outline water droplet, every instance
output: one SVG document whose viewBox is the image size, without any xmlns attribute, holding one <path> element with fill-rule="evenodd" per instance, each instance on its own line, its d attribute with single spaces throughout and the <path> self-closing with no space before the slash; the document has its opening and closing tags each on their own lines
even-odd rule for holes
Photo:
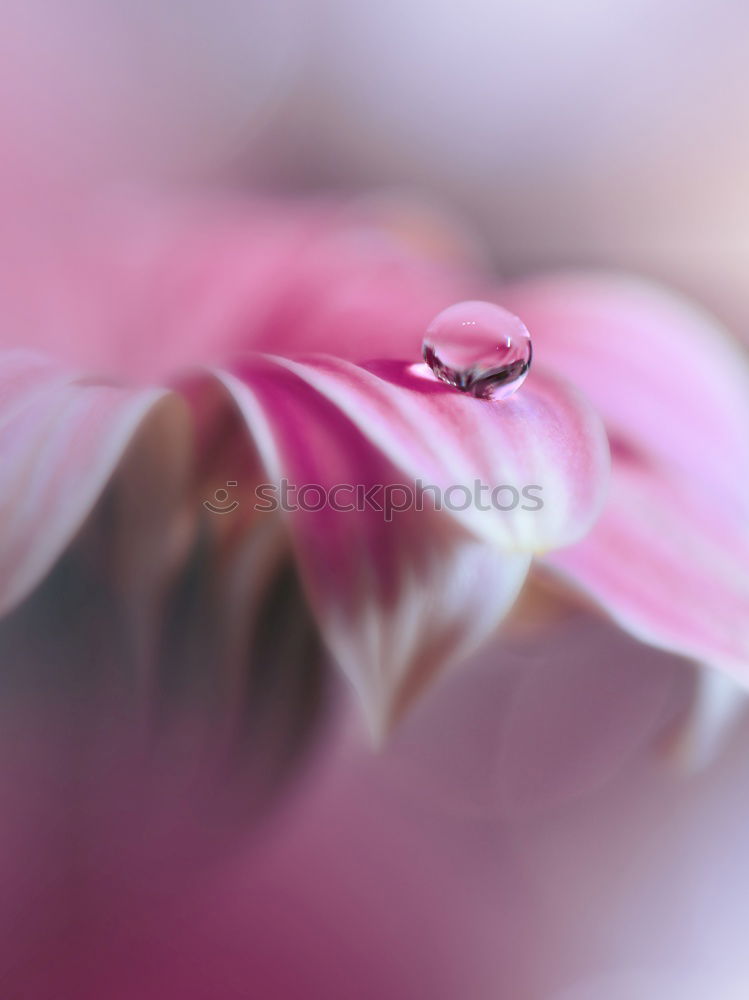
<svg viewBox="0 0 749 1000">
<path fill-rule="evenodd" d="M 513 394 L 525 380 L 531 365 L 532 347 L 528 330 L 518 317 L 496 305 L 481 301 L 466 301 L 450 306 L 435 317 L 427 329 L 423 343 L 423 358 L 436 377 L 459 390 L 484 399 L 504 399 Z"/>
</svg>

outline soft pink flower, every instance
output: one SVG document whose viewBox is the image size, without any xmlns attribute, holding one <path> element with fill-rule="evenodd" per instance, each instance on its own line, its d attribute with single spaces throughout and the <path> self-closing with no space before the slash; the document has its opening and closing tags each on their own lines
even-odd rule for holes
<svg viewBox="0 0 749 1000">
<path fill-rule="evenodd" d="M 36 344 L 77 363 L 7 351 L 3 368 L 5 419 L 3 602 L 6 612 L 31 591 L 73 538 L 136 436 L 149 439 L 148 423 L 166 408 L 177 426 L 180 396 L 189 402 L 197 438 L 195 474 L 209 494 L 224 482 L 237 481 L 245 502 L 230 529 L 233 548 L 249 547 L 257 535 L 287 534 L 311 606 L 329 650 L 357 689 L 372 729 L 378 734 L 442 665 L 457 660 L 494 630 L 517 595 L 534 555 L 581 539 L 601 509 L 607 484 L 608 450 L 598 417 L 576 391 L 540 365 L 520 394 L 500 406 L 469 398 L 410 370 L 419 356 L 420 335 L 434 311 L 479 281 L 429 265 L 353 212 L 326 206 L 279 207 L 259 204 L 228 214 L 153 224 L 148 231 L 124 235 L 139 242 L 124 246 L 139 270 L 130 273 L 107 245 L 95 244 L 89 267 L 71 279 L 106 283 L 104 302 L 90 301 L 84 286 L 67 290 L 91 313 L 62 308 L 36 321 Z M 296 484 L 385 484 L 421 480 L 444 489 L 454 483 L 543 484 L 543 510 L 403 512 L 389 521 L 377 512 L 300 511 L 281 520 L 251 514 L 254 484 L 284 479 Z M 247 428 L 222 457 L 219 479 L 215 441 L 234 418 Z M 188 519 L 211 522 L 195 496 Z M 173 387 L 171 393 L 146 387 L 154 377 Z M 108 339 L 98 335 L 105 323 L 118 324 Z M 80 369 L 88 353 L 96 369 Z M 37 274 L 36 289 L 44 288 L 44 272 Z M 257 572 L 249 558 L 242 574 Z M 183 419 L 177 438 L 190 432 Z"/>
<path fill-rule="evenodd" d="M 46 260 L 16 282 L 18 322 L 24 321 L 24 339 L 4 334 L 2 602 L 6 612 L 30 592 L 70 543 L 136 437 L 142 446 L 170 410 L 171 436 L 160 445 L 171 456 L 193 449 L 193 474 L 204 488 L 221 483 L 212 434 L 236 418 L 248 429 L 221 456 L 221 476 L 240 482 L 246 500 L 260 479 L 329 485 L 423 480 L 444 487 L 454 483 L 539 483 L 544 489 L 543 511 L 404 513 L 387 522 L 375 514 L 300 511 L 283 522 L 310 603 L 329 650 L 354 684 L 375 733 L 439 670 L 487 637 L 506 614 L 524 581 L 533 555 L 591 597 L 640 638 L 742 677 L 749 657 L 747 560 L 749 371 L 741 350 L 691 308 L 645 286 L 608 276 L 564 276 L 493 291 L 532 329 L 538 364 L 520 393 L 499 405 L 475 400 L 411 372 L 428 319 L 451 300 L 489 287 L 486 277 L 429 263 L 354 209 L 319 203 L 284 206 L 253 202 L 178 210 L 149 204 L 98 213 L 72 242 L 68 230 L 52 234 Z M 268 520 L 244 514 L 232 538 L 269 533 Z M 595 411 L 602 416 L 612 445 L 614 477 L 602 517 L 596 525 L 608 487 L 608 456 Z M 196 506 L 169 526 L 185 533 L 185 520 L 211 519 Z M 48 353 L 38 357 L 12 350 L 14 340 Z M 582 387 L 592 407 L 570 385 Z M 188 421 L 179 396 L 192 408 Z"/>
<path fill-rule="evenodd" d="M 9 0 L 0 113 L 6 141 L 0 180 L 0 685 L 0 995 L 28 1000 L 317 1000 L 634 1000 L 736 1000 L 747 995 L 746 734 L 749 395 L 746 353 L 695 308 L 643 283 L 603 273 L 563 274 L 500 285 L 472 238 L 417 204 L 380 196 L 356 200 L 174 197 L 175 182 L 315 185 L 417 179 L 476 213 L 501 265 L 514 274 L 556 261 L 604 260 L 676 277 L 731 314 L 731 276 L 740 273 L 741 128 L 723 128 L 743 99 L 734 86 L 722 118 L 714 100 L 744 58 L 739 18 L 670 4 L 589 11 L 474 3 L 469 16 L 416 3 L 379 5 L 268 3 L 221 1 L 176 12 L 159 0 L 114 4 Z M 534 334 L 536 367 L 507 404 L 483 403 L 416 376 L 422 335 L 434 313 L 462 298 L 493 299 L 519 314 Z M 541 512 L 434 511 L 276 514 L 254 511 L 254 484 L 284 476 L 309 482 L 540 482 L 546 504 Z M 231 480 L 235 512 L 217 516 L 203 505 Z"/>
<path fill-rule="evenodd" d="M 744 678 L 747 648 L 745 431 L 749 425 L 746 359 L 726 335 L 689 307 L 636 282 L 601 275 L 556 277 L 496 289 L 470 256 L 449 266 L 414 250 L 421 232 L 396 235 L 356 205 L 254 202 L 171 208 L 154 201 L 78 213 L 75 235 L 63 222 L 38 241 L 33 231 L 3 276 L 9 305 L 0 372 L 2 646 L 8 692 L 5 858 L 21 859 L 8 879 L 8 975 L 32 997 L 46 998 L 62 987 L 81 997 L 246 996 L 248 980 L 264 996 L 372 996 L 496 997 L 497 984 L 515 1000 L 600 996 L 585 951 L 601 916 L 602 885 L 612 885 L 616 926 L 629 928 L 627 895 L 608 869 L 619 860 L 610 825 L 661 788 L 649 772 L 629 796 L 608 791 L 617 777 L 643 767 L 643 748 L 683 733 L 690 702 L 683 662 L 637 644 L 574 603 L 584 595 L 639 640 Z M 534 336 L 537 364 L 515 398 L 496 404 L 470 398 L 412 372 L 427 321 L 456 298 L 491 297 L 522 315 Z M 298 512 L 285 518 L 252 511 L 254 483 L 284 477 L 297 482 L 540 482 L 547 502 L 542 512 L 400 512 L 389 523 L 376 513 Z M 373 733 L 380 738 L 406 708 L 413 708 L 376 758 L 330 715 L 322 754 L 306 754 L 308 781 L 258 828 L 257 786 L 275 788 L 279 763 L 299 762 L 326 694 L 320 677 L 332 657 L 353 684 Z M 604 990 L 622 987 L 644 945 L 632 930 L 630 952 L 613 933 L 593 948 Z M 458 669 L 419 704 L 427 683 L 492 637 L 532 573 L 512 622 L 464 678 Z M 238 480 L 236 513 L 212 516 L 201 504 L 228 480 Z M 659 968 L 643 972 L 671 1000 L 681 975 Z M 563 931 L 576 891 L 591 909 Z M 606 821 L 569 807 L 585 794 Z M 611 862 L 598 839 L 603 828 L 613 844 Z M 671 954 L 685 937 L 673 918 Z M 685 733 L 699 736 L 700 710 Z"/>
</svg>

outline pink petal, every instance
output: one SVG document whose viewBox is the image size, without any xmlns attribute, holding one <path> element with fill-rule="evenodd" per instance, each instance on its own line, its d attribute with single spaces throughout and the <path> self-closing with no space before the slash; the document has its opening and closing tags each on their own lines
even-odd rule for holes
<svg viewBox="0 0 749 1000">
<path fill-rule="evenodd" d="M 678 722 L 664 748 L 668 757 L 682 774 L 693 775 L 714 764 L 746 717 L 747 701 L 747 688 L 727 673 L 699 666 L 695 671 L 691 694 L 682 717 Z"/>
<path fill-rule="evenodd" d="M 441 667 L 458 659 L 490 633 L 512 603 L 524 579 L 533 552 L 571 541 L 587 530 L 602 504 L 609 459 L 602 430 L 593 412 L 567 386 L 537 374 L 514 399 L 499 404 L 468 398 L 399 362 L 376 362 L 361 367 L 326 357 L 302 363 L 267 357 L 249 359 L 221 377 L 245 416 L 272 484 L 284 478 L 296 485 L 413 485 L 416 480 L 442 487 L 479 481 L 490 486 L 541 484 L 543 510 L 434 511 L 427 498 L 425 509 L 394 511 L 391 520 L 374 510 L 342 511 L 324 504 L 319 511 L 293 511 L 289 524 L 312 602 L 330 647 L 358 691 L 374 733 L 379 734 Z"/>
<path fill-rule="evenodd" d="M 749 681 L 749 546 L 735 519 L 718 520 L 708 498 L 700 505 L 675 483 L 659 479 L 655 472 L 614 465 L 610 502 L 591 535 L 574 548 L 550 555 L 549 562 L 571 578 L 609 611 L 615 619 L 640 639 L 727 670 Z"/>
<path fill-rule="evenodd" d="M 264 364 L 284 386 L 305 385 L 344 416 L 411 481 L 418 479 L 446 490 L 453 484 L 473 486 L 476 479 L 492 487 L 504 483 L 521 493 L 520 502 L 511 511 L 483 510 L 476 503 L 449 512 L 464 527 L 509 551 L 540 552 L 576 541 L 587 532 L 600 511 L 605 498 L 609 460 L 605 436 L 598 417 L 572 387 L 540 372 L 514 397 L 500 403 L 474 399 L 439 382 L 423 367 L 396 361 L 374 361 L 361 366 L 322 356 L 307 361 L 267 358 Z M 237 367 L 238 376 L 251 384 L 261 369 L 253 362 Z M 522 495 L 523 487 L 537 485 L 542 507 Z M 512 498 L 509 492 L 498 497 L 500 504 L 508 507 Z"/>
<path fill-rule="evenodd" d="M 727 669 L 747 681 L 749 662 L 749 368 L 746 353 L 707 317 L 642 282 L 578 277 L 530 282 L 507 291 L 504 301 L 524 318 L 534 337 L 538 357 L 582 387 L 604 418 L 612 445 L 613 467 L 610 503 L 592 532 L 576 547 L 554 554 L 549 561 L 599 601 L 622 625 L 643 640 Z"/>
<path fill-rule="evenodd" d="M 83 379 L 41 358 L 22 352 L 0 354 L 0 517 L 3 527 L 0 537 L 0 612 L 5 612 L 25 596 L 44 575 L 78 529 L 96 501 L 142 423 L 167 394 L 155 389 L 135 390 Z"/>
<path fill-rule="evenodd" d="M 78 199 L 19 221 L 6 250 L 0 245 L 0 288 L 8 321 L 0 332 L 0 348 L 18 347 L 17 330 L 24 330 L 24 346 L 60 357 L 78 366 L 160 382 L 192 364 L 218 365 L 249 349 L 289 353 L 319 350 L 354 359 L 383 355 L 416 355 L 424 328 L 437 312 L 454 301 L 478 292 L 475 278 L 419 252 L 389 227 L 379 226 L 354 203 L 314 199 L 293 202 L 256 199 L 211 198 L 182 201 L 139 194 L 124 198 Z"/>
</svg>

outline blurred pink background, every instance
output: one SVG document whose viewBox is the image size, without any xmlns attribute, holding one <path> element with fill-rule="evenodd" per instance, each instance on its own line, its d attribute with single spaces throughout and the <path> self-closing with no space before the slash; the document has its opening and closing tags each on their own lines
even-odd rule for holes
<svg viewBox="0 0 749 1000">
<path fill-rule="evenodd" d="M 747 266 L 749 215 L 745 186 L 749 141 L 745 55 L 749 14 L 741 4 L 700 0 L 556 4 L 546 1 L 450 4 L 405 0 L 371 5 L 333 0 L 260 2 L 230 0 L 174 6 L 165 0 L 121 5 L 75 0 L 63 10 L 49 3 L 5 1 L 3 117 L 13 139 L 6 150 L 6 171 L 15 159 L 27 178 L 31 159 L 47 181 L 90 176 L 232 179 L 241 186 L 258 177 L 277 188 L 404 186 L 446 203 L 479 229 L 504 274 L 564 263 L 623 266 L 655 275 L 691 292 L 740 332 L 748 319 L 741 278 Z"/>
</svg>

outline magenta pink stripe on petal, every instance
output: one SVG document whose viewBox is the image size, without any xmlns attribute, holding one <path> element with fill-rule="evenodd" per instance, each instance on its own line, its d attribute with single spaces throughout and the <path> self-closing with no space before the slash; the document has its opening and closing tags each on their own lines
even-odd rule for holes
<svg viewBox="0 0 749 1000">
<path fill-rule="evenodd" d="M 585 534 L 600 512 L 607 493 L 609 461 L 605 432 L 596 414 L 572 386 L 538 371 L 514 398 L 498 402 L 476 399 L 437 382 L 423 367 L 396 361 L 378 361 L 359 366 L 327 356 L 300 361 L 275 358 L 267 362 L 294 373 L 335 407 L 411 481 L 417 479 L 439 486 L 443 491 L 452 485 L 472 487 L 476 480 L 491 487 L 503 484 L 522 492 L 524 486 L 536 485 L 543 504 L 539 510 L 526 510 L 524 501 L 511 510 L 480 510 L 473 502 L 463 511 L 451 511 L 462 526 L 508 551 L 538 552 L 569 544 Z M 499 498 L 507 506 L 512 494 Z M 239 375 L 252 370 L 240 368 Z"/>
</svg>

